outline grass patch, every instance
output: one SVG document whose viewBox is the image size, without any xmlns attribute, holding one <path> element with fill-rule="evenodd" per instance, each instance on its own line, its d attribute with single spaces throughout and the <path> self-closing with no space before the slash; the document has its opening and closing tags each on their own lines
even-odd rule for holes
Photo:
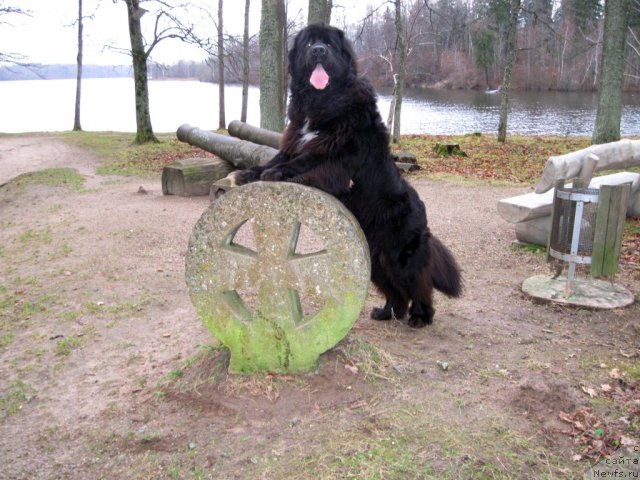
<svg viewBox="0 0 640 480">
<path fill-rule="evenodd" d="M 35 185 L 42 185 L 68 188 L 77 192 L 82 190 L 84 182 L 84 178 L 75 169 L 67 168 L 51 168 L 33 172 L 25 173 L 18 176 L 11 181 L 11 184 L 20 187 Z"/>
<path fill-rule="evenodd" d="M 627 219 L 625 227 L 625 236 L 629 237 L 636 236 L 640 236 L 640 217 L 633 218 Z"/>
<path fill-rule="evenodd" d="M 399 360 L 381 348 L 359 338 L 355 337 L 348 337 L 348 341 L 340 344 L 335 348 L 346 365 L 356 368 L 358 372 L 362 372 L 365 378 L 372 380 L 380 379 L 388 381 L 395 381 L 399 373 L 401 373 L 409 369 L 408 365 L 401 364 Z"/>
<path fill-rule="evenodd" d="M 0 336 L 12 332 L 12 326 L 16 324 L 25 324 L 26 321 L 38 315 L 45 313 L 49 313 L 52 306 L 56 304 L 57 300 L 53 295 L 46 294 L 35 297 L 29 297 L 23 292 L 17 291 L 15 292 L 0 292 Z"/>
<path fill-rule="evenodd" d="M 51 244 L 52 240 L 51 231 L 47 229 L 39 231 L 35 231 L 31 229 L 27 229 L 18 236 L 19 241 L 22 245 L 35 244 Z"/>
<path fill-rule="evenodd" d="M 72 247 L 70 246 L 65 242 L 63 242 L 56 251 L 50 253 L 49 256 L 49 260 L 55 260 L 63 258 L 68 257 L 73 251 Z"/>
<path fill-rule="evenodd" d="M 447 480 L 464 478 L 487 479 L 534 478 L 572 478 L 583 471 L 584 467 L 558 457 L 543 446 L 544 438 L 535 436 L 525 437 L 510 427 L 506 419 L 489 417 L 471 424 L 463 418 L 441 418 L 437 413 L 424 411 L 422 407 L 395 403 L 395 412 L 379 415 L 374 412 L 357 424 L 343 429 L 335 429 L 309 426 L 281 455 L 265 455 L 253 459 L 253 470 L 246 474 L 252 478 L 286 478 L 405 479 L 411 478 Z M 296 472 L 305 472 L 303 476 Z"/>
<path fill-rule="evenodd" d="M 93 151 L 102 159 L 103 163 L 96 171 L 99 175 L 117 175 L 149 177 L 158 175 L 162 171 L 163 167 L 177 160 L 194 156 L 204 157 L 212 155 L 200 149 L 178 141 L 174 134 L 164 134 L 156 135 L 160 142 L 139 145 L 134 143 L 135 135 L 130 133 L 108 132 L 67 132 L 61 135 L 66 140 Z"/>
<path fill-rule="evenodd" d="M 440 178 L 458 178 L 505 183 L 533 184 L 537 182 L 548 157 L 562 154 L 588 147 L 592 141 L 586 137 L 532 136 L 509 136 L 506 143 L 499 143 L 495 135 L 468 135 L 445 136 L 409 135 L 402 136 L 400 145 L 391 145 L 394 151 L 406 150 L 415 153 L 422 170 L 410 176 L 426 176 Z M 176 160 L 193 156 L 213 156 L 203 150 L 178 141 L 173 133 L 156 135 L 161 143 L 134 144 L 135 135 L 131 133 L 107 132 L 64 132 L 61 138 L 93 151 L 103 160 L 103 164 L 98 170 L 98 174 L 109 175 L 155 176 L 161 172 L 163 167 Z M 439 156 L 434 150 L 436 143 L 457 143 L 467 156 Z"/>
<path fill-rule="evenodd" d="M 108 305 L 103 302 L 86 302 L 82 307 L 83 312 L 91 315 L 111 317 L 115 319 L 130 317 L 142 311 L 145 307 L 151 303 L 151 298 L 143 298 L 137 302 L 128 301 L 118 304 L 112 304 Z"/>
<path fill-rule="evenodd" d="M 159 388 L 163 388 L 168 387 L 172 390 L 183 392 L 197 392 L 199 388 L 207 385 L 211 386 L 219 384 L 228 377 L 228 368 L 230 355 L 228 350 L 220 344 L 215 344 L 211 345 L 202 345 L 194 355 L 186 359 L 180 366 L 169 372 L 159 384 Z"/>
<path fill-rule="evenodd" d="M 537 255 L 546 255 L 546 246 L 528 243 L 517 243 L 512 245 L 512 248 L 517 251 L 530 253 Z"/>
<path fill-rule="evenodd" d="M 55 355 L 64 357 L 70 355 L 72 351 L 80 347 L 82 343 L 81 339 L 78 337 L 70 337 L 57 341 L 55 349 Z"/>
<path fill-rule="evenodd" d="M 19 412 L 23 405 L 24 404 L 30 402 L 36 393 L 32 386 L 20 380 L 16 380 L 10 385 L 9 389 L 0 396 L 0 420 Z"/>
<path fill-rule="evenodd" d="M 8 346 L 13 342 L 14 337 L 14 333 L 13 331 L 10 331 L 6 332 L 0 333 L 0 349 L 4 348 Z"/>
<path fill-rule="evenodd" d="M 532 136 L 509 136 L 508 141 L 500 144 L 495 135 L 470 135 L 440 136 L 408 135 L 401 137 L 401 144 L 391 146 L 394 151 L 406 150 L 415 154 L 422 169 L 414 175 L 421 176 L 439 174 L 513 183 L 524 183 L 529 184 L 537 182 L 548 157 L 566 153 L 588 147 L 591 143 L 589 138 L 583 137 Z M 436 143 L 459 144 L 461 149 L 468 156 L 439 156 L 434 150 Z"/>
</svg>

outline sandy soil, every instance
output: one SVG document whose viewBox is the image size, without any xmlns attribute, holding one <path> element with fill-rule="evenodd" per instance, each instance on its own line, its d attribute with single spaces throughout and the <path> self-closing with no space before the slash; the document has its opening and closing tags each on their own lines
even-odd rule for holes
<svg viewBox="0 0 640 480">
<path fill-rule="evenodd" d="M 374 291 L 351 334 L 337 347 L 324 355 L 319 372 L 298 376 L 256 376 L 248 379 L 225 374 L 224 352 L 202 346 L 216 343 L 195 315 L 184 282 L 184 256 L 191 229 L 208 204 L 208 198 L 163 197 L 159 180 L 96 176 L 94 170 L 99 161 L 91 153 L 52 137 L 0 137 L 0 226 L 0 448 L 0 478 L 284 478 L 312 478 L 367 471 L 363 463 L 345 464 L 367 451 L 382 474 L 371 478 L 399 478 L 389 460 L 374 457 L 388 438 L 401 443 L 413 466 L 420 464 L 425 478 L 457 478 L 464 470 L 469 478 L 567 478 L 589 465 L 577 466 L 570 458 L 581 451 L 558 416 L 590 405 L 606 419 L 620 414 L 603 395 L 592 399 L 582 387 L 600 387 L 614 366 L 628 372 L 636 368 L 640 341 L 640 308 L 637 303 L 625 309 L 602 312 L 536 304 L 523 296 L 519 286 L 526 277 L 547 271 L 543 256 L 512 248 L 513 230 L 496 214 L 497 199 L 525 192 L 527 188 L 460 184 L 422 179 L 412 181 L 427 204 L 430 227 L 454 252 L 464 270 L 466 294 L 456 301 L 437 296 L 435 325 L 416 331 L 399 322 L 375 322 L 368 319 L 371 308 L 382 302 Z M 73 167 L 85 177 L 85 188 L 78 192 L 60 187 L 17 184 L 8 180 L 21 173 L 59 166 Z M 631 265 L 616 278 L 636 295 L 640 294 L 640 277 Z M 364 359 L 373 348 L 377 352 L 371 366 Z"/>
</svg>

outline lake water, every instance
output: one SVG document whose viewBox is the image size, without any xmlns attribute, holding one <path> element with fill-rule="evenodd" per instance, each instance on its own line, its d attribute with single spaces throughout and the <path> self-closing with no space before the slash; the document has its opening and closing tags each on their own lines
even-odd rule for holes
<svg viewBox="0 0 640 480">
<path fill-rule="evenodd" d="M 403 104 L 401 130 L 403 134 L 459 134 L 475 132 L 497 132 L 500 94 L 458 90 L 414 90 L 408 89 Z M 75 80 L 0 81 L 0 132 L 9 133 L 70 130 L 73 124 L 75 89 Z M 597 100 L 597 94 L 577 92 L 512 92 L 508 128 L 510 134 L 542 135 L 549 134 L 590 136 L 594 125 Z M 194 81 L 149 81 L 152 124 L 155 132 L 174 132 L 185 122 L 209 131 L 218 127 L 218 85 Z M 85 131 L 135 131 L 134 95 L 133 80 L 129 78 L 83 79 L 81 123 Z M 640 95 L 625 94 L 621 133 L 625 136 L 640 134 Z M 227 123 L 240 117 L 241 97 L 241 86 L 227 86 L 225 95 Z M 259 125 L 259 90 L 252 86 L 249 93 L 248 123 Z M 390 97 L 383 90 L 378 101 L 383 118 L 387 117 Z"/>
</svg>

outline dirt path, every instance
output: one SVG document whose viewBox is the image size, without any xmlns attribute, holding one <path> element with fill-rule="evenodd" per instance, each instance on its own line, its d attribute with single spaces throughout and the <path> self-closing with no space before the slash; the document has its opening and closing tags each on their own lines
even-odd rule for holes
<svg viewBox="0 0 640 480">
<path fill-rule="evenodd" d="M 523 297 L 518 287 L 524 278 L 547 270 L 542 256 L 512 249 L 513 230 L 496 215 L 496 200 L 526 190 L 512 187 L 474 186 L 423 180 L 413 182 L 427 205 L 431 228 L 455 253 L 464 270 L 466 293 L 460 301 L 437 297 L 435 325 L 416 332 L 399 322 L 374 322 L 368 319 L 370 309 L 381 301 L 374 291 L 351 335 L 325 356 L 319 373 L 295 377 L 261 376 L 247 379 L 224 374 L 224 354 L 209 346 L 216 344 L 194 314 L 184 283 L 184 254 L 192 227 L 208 204 L 207 198 L 164 197 L 158 180 L 95 176 L 98 160 L 88 152 L 50 137 L 0 137 L 0 184 L 0 245 L 0 478 L 346 478 L 534 478 L 550 472 L 552 478 L 568 478 L 588 467 L 570 460 L 581 448 L 574 445 L 558 415 L 588 406 L 602 419 L 618 419 L 621 406 L 601 393 L 594 402 L 580 387 L 600 387 L 615 366 L 629 377 L 640 374 L 636 355 L 640 350 L 640 306 L 605 313 L 535 304 Z M 9 180 L 22 172 L 60 166 L 75 168 L 88 180 L 81 192 L 41 185 L 17 186 Z M 640 277 L 626 269 L 617 280 L 640 295 Z"/>
<path fill-rule="evenodd" d="M 49 168 L 67 167 L 75 169 L 84 176 L 90 179 L 95 177 L 95 166 L 99 163 L 98 159 L 86 152 L 80 153 L 63 141 L 55 138 L 41 137 L 8 136 L 0 138 L 0 185 L 4 185 L 11 179 L 21 174 Z"/>
</svg>

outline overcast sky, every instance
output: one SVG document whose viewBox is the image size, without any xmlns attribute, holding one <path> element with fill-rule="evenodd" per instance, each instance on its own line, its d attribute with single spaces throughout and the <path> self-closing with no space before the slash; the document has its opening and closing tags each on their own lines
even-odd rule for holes
<svg viewBox="0 0 640 480">
<path fill-rule="evenodd" d="M 75 64 L 77 51 L 77 32 L 74 22 L 77 18 L 78 0 L 0 0 L 0 6 L 12 6 L 31 12 L 31 16 L 5 15 L 0 18 L 0 52 L 26 55 L 28 62 L 48 64 Z M 93 18 L 84 20 L 84 64 L 128 64 L 129 56 L 104 46 L 109 45 L 122 49 L 129 48 L 126 6 L 122 0 L 83 0 L 83 12 L 85 16 L 94 14 Z M 196 48 L 179 42 L 170 40 L 161 43 L 154 49 L 152 59 L 160 63 L 173 63 L 181 59 L 196 60 L 204 58 L 204 54 Z M 244 2 L 237 0 L 225 0 L 224 5 L 224 15 L 225 33 L 242 35 L 244 16 Z M 333 3 L 343 5 L 334 7 L 335 18 L 347 19 L 349 23 L 356 23 L 364 14 L 367 3 L 378 4 L 382 1 L 342 0 Z M 302 22 L 306 21 L 306 8 L 309 0 L 289 0 L 288 14 L 290 19 L 296 17 Z M 250 27 L 252 33 L 258 33 L 260 19 L 261 0 L 252 0 Z M 200 5 L 211 10 L 213 17 L 217 16 L 217 0 L 188 0 L 191 5 Z M 143 29 L 150 26 L 152 15 L 142 17 Z M 203 28 L 207 28 L 207 22 L 202 21 Z M 177 5 L 185 0 L 175 0 Z M 216 37 L 213 30 L 211 36 Z"/>
</svg>

